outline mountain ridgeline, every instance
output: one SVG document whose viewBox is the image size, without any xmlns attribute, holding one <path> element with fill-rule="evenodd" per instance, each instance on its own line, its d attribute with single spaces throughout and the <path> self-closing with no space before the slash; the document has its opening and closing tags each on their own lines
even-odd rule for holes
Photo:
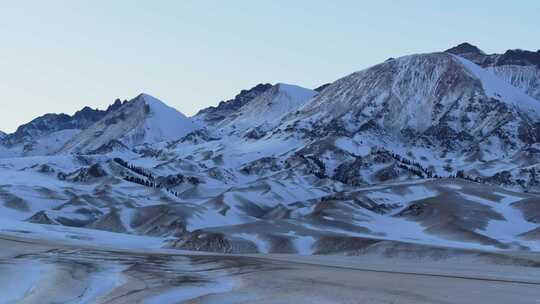
<svg viewBox="0 0 540 304">
<path fill-rule="evenodd" d="M 465 43 L 444 51 L 393 58 L 314 89 L 287 84 L 260 84 L 242 91 L 233 98 L 188 117 L 148 94 L 142 94 L 128 101 L 117 101 L 105 110 L 83 109 L 72 116 L 64 114 L 47 114 L 19 127 L 14 134 L 0 134 L 0 165 L 9 176 L 0 185 L 2 198 L 7 202 L 0 209 L 21 220 L 38 223 L 73 226 L 127 233 L 170 237 L 167 247 L 197 250 L 231 252 L 325 253 L 362 251 L 367 240 L 408 242 L 449 246 L 536 250 L 540 223 L 540 51 L 510 50 L 502 54 L 487 54 L 474 45 Z"/>
</svg>

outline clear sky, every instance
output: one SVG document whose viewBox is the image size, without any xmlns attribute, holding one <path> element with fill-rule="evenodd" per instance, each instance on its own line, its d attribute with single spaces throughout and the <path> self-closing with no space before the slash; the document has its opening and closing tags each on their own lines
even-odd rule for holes
<svg viewBox="0 0 540 304">
<path fill-rule="evenodd" d="M 199 0 L 155 1 L 50 0 L 20 1 L 0 0 L 0 130 L 11 132 L 19 125 L 45 113 L 62 112 L 70 114 L 86 105 L 103 109 L 116 98 L 129 99 L 141 92 L 152 94 L 190 116 L 202 108 L 232 97 L 240 90 L 262 82 L 285 82 L 312 88 L 393 57 L 409 54 L 443 50 L 464 41 L 473 43 L 488 53 L 499 52 L 512 48 L 538 50 L 540 45 L 540 0 L 504 1 L 459 0 L 393 1 L 240 0 L 222 1 Z"/>
</svg>

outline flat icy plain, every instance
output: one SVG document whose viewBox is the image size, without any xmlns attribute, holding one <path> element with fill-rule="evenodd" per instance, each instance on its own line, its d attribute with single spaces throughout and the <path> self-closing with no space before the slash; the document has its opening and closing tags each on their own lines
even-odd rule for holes
<svg viewBox="0 0 540 304">
<path fill-rule="evenodd" d="M 0 235 L 0 303 L 106 303 L 110 304 L 131 303 L 394 303 L 540 303 L 540 257 L 536 254 L 513 253 L 463 252 L 426 247 L 421 254 L 416 251 L 350 256 L 248 255 L 221 255 L 158 249 L 109 249 L 45 240 L 28 239 L 14 236 Z"/>
</svg>

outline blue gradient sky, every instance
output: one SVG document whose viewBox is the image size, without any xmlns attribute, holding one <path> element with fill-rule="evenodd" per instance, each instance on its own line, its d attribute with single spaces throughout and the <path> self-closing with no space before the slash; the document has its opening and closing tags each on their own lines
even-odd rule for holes
<svg viewBox="0 0 540 304">
<path fill-rule="evenodd" d="M 117 98 L 128 99 L 142 92 L 152 94 L 189 115 L 204 107 L 234 96 L 239 90 L 263 82 L 284 82 L 312 88 L 393 57 L 414 53 L 443 50 L 464 41 L 473 42 L 488 53 L 504 51 L 509 48 L 540 49 L 540 1 L 437 1 L 287 1 L 283 0 L 265 1 L 81 1 L 12 1 L 0 0 L 0 107 L 0 130 L 13 132 L 18 125 L 46 112 L 65 112 L 70 114 L 86 105 L 103 108 Z"/>
</svg>

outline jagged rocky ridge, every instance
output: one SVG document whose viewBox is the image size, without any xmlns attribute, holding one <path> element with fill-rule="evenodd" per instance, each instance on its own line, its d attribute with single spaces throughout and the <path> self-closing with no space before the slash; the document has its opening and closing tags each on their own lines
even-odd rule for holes
<svg viewBox="0 0 540 304">
<path fill-rule="evenodd" d="M 169 238 L 166 247 L 225 252 L 333 253 L 337 252 L 358 253 L 367 240 L 382 241 L 386 240 L 463 248 L 538 250 L 539 209 L 540 102 L 527 94 L 529 88 L 518 87 L 486 66 L 475 65 L 473 58 L 459 53 L 478 53 L 475 47 L 464 45 L 445 52 L 413 55 L 393 59 L 335 81 L 321 89 L 311 90 L 285 84 L 261 85 L 241 93 L 234 99 L 200 112 L 189 119 L 145 93 L 123 104 L 69 139 L 53 153 L 46 156 L 0 159 L 0 215 L 38 223 L 64 225 Z"/>
<path fill-rule="evenodd" d="M 519 88 L 531 96 L 540 100 L 540 50 L 535 52 L 531 51 L 516 49 L 507 51 L 503 54 L 486 54 L 477 47 L 468 43 L 464 43 L 445 51 L 445 52 L 454 54 L 470 60 L 479 65 L 496 74 L 506 81 Z"/>
<path fill-rule="evenodd" d="M 26 124 L 22 125 L 13 133 L 0 136 L 0 157 L 4 156 L 21 156 L 44 155 L 54 153 L 73 136 L 88 128 L 108 114 L 116 111 L 125 103 L 118 99 L 105 110 L 92 109 L 89 107 L 85 107 L 71 116 L 66 114 L 47 114 L 33 120 Z"/>
<path fill-rule="evenodd" d="M 105 110 L 93 109 L 89 107 L 85 107 L 71 116 L 66 114 L 47 114 L 37 118 L 26 124 L 20 126 L 14 133 L 10 134 L 4 138 L 4 144 L 10 145 L 14 145 L 22 142 L 35 140 L 42 136 L 50 134 L 54 132 L 69 129 L 83 130 L 87 128 L 104 117 L 108 113 L 112 112 L 118 109 L 122 106 L 123 102 L 118 99 Z"/>
<path fill-rule="evenodd" d="M 259 84 L 254 87 L 247 90 L 243 90 L 237 95 L 232 99 L 226 101 L 222 101 L 215 107 L 209 107 L 202 110 L 197 113 L 196 118 L 200 119 L 209 124 L 215 124 L 223 120 L 227 117 L 234 114 L 242 107 L 251 101 L 264 92 L 273 86 L 270 84 Z"/>
</svg>

